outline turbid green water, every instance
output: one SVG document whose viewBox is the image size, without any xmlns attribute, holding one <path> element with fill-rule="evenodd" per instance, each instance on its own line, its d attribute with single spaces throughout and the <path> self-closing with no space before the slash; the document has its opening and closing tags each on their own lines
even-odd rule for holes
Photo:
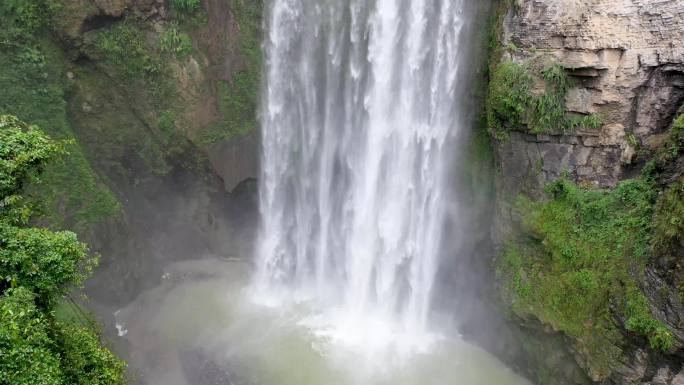
<svg viewBox="0 0 684 385">
<path fill-rule="evenodd" d="M 381 355 L 371 355 L 343 347 L 317 336 L 308 327 L 302 326 L 302 320 L 312 316 L 306 307 L 275 310 L 255 305 L 246 299 L 244 286 L 249 279 L 247 266 L 238 261 L 205 260 L 175 264 L 169 267 L 160 286 L 142 295 L 115 315 L 121 332 L 119 343 L 128 354 L 134 374 L 146 385 L 207 385 L 211 384 L 252 385 L 473 385 L 522 385 L 529 384 L 483 350 L 459 340 L 437 340 L 427 352 L 417 353 L 398 362 Z"/>
</svg>

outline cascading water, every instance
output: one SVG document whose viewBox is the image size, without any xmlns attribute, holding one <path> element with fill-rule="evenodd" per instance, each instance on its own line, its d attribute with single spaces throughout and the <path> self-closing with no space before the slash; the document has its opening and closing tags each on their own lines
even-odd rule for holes
<svg viewBox="0 0 684 385">
<path fill-rule="evenodd" d="M 443 237 L 458 238 L 458 233 L 443 234 L 446 213 L 454 214 L 447 173 L 452 169 L 463 119 L 458 100 L 465 92 L 459 81 L 460 45 L 464 17 L 462 0 L 273 0 L 267 13 L 266 72 L 262 108 L 263 153 L 260 186 L 261 227 L 258 242 L 258 269 L 254 285 L 256 296 L 276 303 L 305 301 L 323 312 L 321 317 L 308 321 L 332 330 L 330 337 L 352 345 L 390 345 L 393 351 L 405 352 L 421 348 L 429 339 L 429 315 Z"/>
<path fill-rule="evenodd" d="M 256 278 L 249 275 L 251 264 L 244 258 L 196 258 L 166 266 L 160 283 L 114 315 L 138 375 L 148 385 L 233 384 L 285 385 L 531 385 L 486 352 L 451 333 L 454 329 L 442 309 L 474 314 L 478 322 L 486 320 L 477 312 L 467 312 L 468 276 L 476 271 L 461 258 L 471 256 L 466 225 L 475 226 L 467 203 L 469 185 L 461 182 L 458 155 L 470 121 L 464 101 L 471 67 L 468 55 L 475 9 L 485 11 L 487 0 L 267 0 L 266 73 L 262 97 L 263 153 L 260 191 L 261 218 Z M 451 302 L 452 293 L 458 293 L 459 303 Z"/>
</svg>

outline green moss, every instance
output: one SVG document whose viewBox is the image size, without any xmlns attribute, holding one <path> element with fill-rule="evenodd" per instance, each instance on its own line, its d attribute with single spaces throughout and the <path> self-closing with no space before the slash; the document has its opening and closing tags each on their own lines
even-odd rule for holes
<svg viewBox="0 0 684 385">
<path fill-rule="evenodd" d="M 486 31 L 487 36 L 486 37 L 486 55 L 487 61 L 485 77 L 489 78 L 501 61 L 503 56 L 504 48 L 501 43 L 501 39 L 503 34 L 504 20 L 510 6 L 510 0 L 496 0 L 493 6 L 493 9 L 488 19 Z"/>
<path fill-rule="evenodd" d="M 94 49 L 99 56 L 97 67 L 85 66 L 76 71 L 76 88 L 71 101 L 78 106 L 96 101 L 92 113 L 74 112 L 75 119 L 78 123 L 81 140 L 87 144 L 95 162 L 124 175 L 129 171 L 121 164 L 134 152 L 155 173 L 163 175 L 171 171 L 170 158 L 185 150 L 188 144 L 183 117 L 186 106 L 178 86 L 178 79 L 170 62 L 188 57 L 194 50 L 190 37 L 175 23 L 170 24 L 166 30 L 158 34 L 140 20 L 127 19 L 121 23 L 100 31 L 94 39 Z"/>
<path fill-rule="evenodd" d="M 523 197 L 519 198 L 516 208 L 523 221 L 523 236 L 509 242 L 498 268 L 498 276 L 505 281 L 506 290 L 516 313 L 522 316 L 531 315 L 576 339 L 582 352 L 588 357 L 588 364 L 593 372 L 606 377 L 619 363 L 622 339 L 611 309 L 612 304 L 624 304 L 616 309 L 628 319 L 626 328 L 648 338 L 652 348 L 666 350 L 672 346 L 672 336 L 665 326 L 651 315 L 635 278 L 630 271 L 642 271 L 650 254 L 653 209 L 658 193 L 652 184 L 641 178 L 623 182 L 614 189 L 607 191 L 585 190 L 566 179 L 561 179 L 549 185 L 546 190 L 550 199 L 545 202 L 533 201 Z"/>
<path fill-rule="evenodd" d="M 652 316 L 647 300 L 643 293 L 632 288 L 628 294 L 627 299 L 627 320 L 625 325 L 628 330 L 635 332 L 647 337 L 651 348 L 663 351 L 669 351 L 674 345 L 674 336 L 668 329 L 666 325 Z"/>
<path fill-rule="evenodd" d="M 58 6 L 60 5 L 52 1 L 42 0 L 4 0 L 0 4 L 0 19 L 3 27 L 0 31 L 0 44 L 8 46 L 18 46 L 32 40 L 32 34 L 44 28 L 50 23 L 51 17 Z"/>
<path fill-rule="evenodd" d="M 123 22 L 102 31 L 97 36 L 95 45 L 100 54 L 120 72 L 124 80 L 143 76 L 148 77 L 154 77 L 160 74 L 163 70 L 164 64 L 159 55 L 154 52 L 145 39 L 145 32 L 139 24 L 134 21 L 127 20 Z"/>
<path fill-rule="evenodd" d="M 209 126 L 202 131 L 195 141 L 202 145 L 207 145 L 236 136 L 247 134 L 255 128 L 257 124 L 256 118 L 257 98 L 256 93 L 259 86 L 254 83 L 259 81 L 248 71 L 243 71 L 234 74 L 232 83 L 225 82 L 221 81 L 217 83 L 217 90 L 219 106 L 219 111 L 223 117 L 223 119 Z"/>
<path fill-rule="evenodd" d="M 82 307 L 69 297 L 65 297 L 56 304 L 54 311 L 54 320 L 63 324 L 76 325 L 86 327 L 92 325 L 94 322 L 92 316 Z"/>
<path fill-rule="evenodd" d="M 659 198 L 655 208 L 654 225 L 654 239 L 653 246 L 656 253 L 661 254 L 667 253 L 671 250 L 681 247 L 684 241 L 684 179 L 670 185 Z"/>
<path fill-rule="evenodd" d="M 195 142 L 204 146 L 239 135 L 244 135 L 254 130 L 257 126 L 257 107 L 260 87 L 262 58 L 261 45 L 261 22 L 263 7 L 263 1 L 230 0 L 231 10 L 240 31 L 238 50 L 246 61 L 245 69 L 234 73 L 230 82 L 217 82 L 217 95 L 221 119 L 201 130 L 195 138 Z"/>
<path fill-rule="evenodd" d="M 655 159 L 657 166 L 661 168 L 675 161 L 684 151 L 684 114 L 682 114 L 676 118 L 665 142 L 662 147 L 656 154 Z"/>
<path fill-rule="evenodd" d="M 55 227 L 71 227 L 78 231 L 85 231 L 93 225 L 119 213 L 120 207 L 115 197 L 94 172 L 79 145 L 74 140 L 74 133 L 67 119 L 64 84 L 66 71 L 60 49 L 49 41 L 33 39 L 30 44 L 17 47 L 0 47 L 0 87 L 3 91 L 0 95 L 0 113 L 16 115 L 22 120 L 35 124 L 57 139 L 72 140 L 66 148 L 70 155 L 48 165 L 45 173 L 42 177 L 44 183 L 39 185 L 33 184 L 27 187 L 34 202 L 39 203 L 44 207 L 44 218 Z M 33 59 L 27 61 L 21 53 L 32 52 Z"/>
</svg>

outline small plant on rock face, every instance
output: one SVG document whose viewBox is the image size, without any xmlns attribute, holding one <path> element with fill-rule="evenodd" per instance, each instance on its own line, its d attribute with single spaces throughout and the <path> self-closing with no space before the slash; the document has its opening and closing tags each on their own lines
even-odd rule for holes
<svg viewBox="0 0 684 385">
<path fill-rule="evenodd" d="M 490 130 L 498 137 L 504 133 L 507 125 L 516 127 L 523 124 L 528 106 L 532 97 L 531 93 L 532 79 L 525 69 L 519 64 L 512 61 L 504 61 L 498 65 L 492 74 L 492 78 L 490 82 L 488 99 L 487 104 L 487 113 Z"/>
<path fill-rule="evenodd" d="M 580 128 L 598 129 L 603 125 L 602 119 L 596 115 L 589 115 L 582 117 L 568 116 L 565 105 L 565 96 L 571 86 L 571 82 L 562 66 L 557 64 L 549 67 L 541 71 L 540 75 L 546 84 L 546 88 L 543 92 L 537 93 L 533 92 L 534 79 L 526 65 L 510 60 L 500 63 L 494 68 L 490 81 L 487 104 L 488 121 L 490 129 L 494 135 L 500 138 L 506 135 L 508 130 L 526 126 L 530 132 L 537 134 L 552 132 L 570 132 Z"/>
<path fill-rule="evenodd" d="M 160 39 L 160 50 L 164 53 L 173 55 L 179 58 L 185 57 L 191 53 L 193 49 L 192 42 L 189 36 L 181 31 L 175 26 L 173 26 L 163 33 Z"/>
<path fill-rule="evenodd" d="M 145 31 L 141 29 L 139 25 L 131 22 L 125 22 L 102 32 L 98 37 L 96 43 L 98 49 L 103 56 L 128 79 L 144 76 L 150 78 L 159 75 L 163 70 L 164 63 L 158 56 L 153 54 L 145 39 Z"/>
<path fill-rule="evenodd" d="M 651 348 L 666 352 L 674 346 L 674 336 L 668 329 L 665 324 L 653 317 L 649 308 L 647 298 L 640 292 L 628 293 L 627 308 L 627 312 L 628 318 L 625 325 L 626 329 L 640 334 L 644 336 L 648 339 Z"/>
<path fill-rule="evenodd" d="M 200 4 L 200 0 L 171 0 L 171 4 L 173 8 L 177 10 L 182 12 L 191 13 L 195 11 L 199 8 Z"/>
</svg>

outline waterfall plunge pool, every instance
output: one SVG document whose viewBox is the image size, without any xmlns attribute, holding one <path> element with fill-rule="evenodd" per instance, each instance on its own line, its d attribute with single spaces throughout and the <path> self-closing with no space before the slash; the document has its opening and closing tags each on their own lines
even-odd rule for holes
<svg viewBox="0 0 684 385">
<path fill-rule="evenodd" d="M 254 304 L 245 294 L 250 275 L 249 266 L 245 262 L 208 259 L 176 263 L 168 267 L 159 286 L 142 294 L 133 302 L 115 314 L 120 336 L 116 342 L 129 360 L 133 376 L 144 385 L 437 385 L 525 385 L 529 384 L 484 350 L 460 340 L 436 340 L 429 349 L 406 358 L 399 363 L 390 360 L 383 355 L 369 355 L 365 349 L 358 350 L 331 342 L 327 335 L 304 325 L 313 316 L 306 306 L 295 306 L 288 308 L 270 308 Z"/>
</svg>

